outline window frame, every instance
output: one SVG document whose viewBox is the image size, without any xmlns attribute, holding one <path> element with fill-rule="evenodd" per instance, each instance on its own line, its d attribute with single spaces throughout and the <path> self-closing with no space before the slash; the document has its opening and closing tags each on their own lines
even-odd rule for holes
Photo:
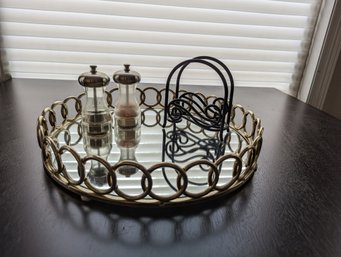
<svg viewBox="0 0 341 257">
<path fill-rule="evenodd" d="M 322 109 L 331 81 L 341 49 L 341 5 L 340 1 L 334 0 L 326 0 L 322 3 L 324 5 L 320 14 L 317 29 L 316 27 L 314 38 L 310 50 L 310 54 L 308 57 L 307 62 L 301 82 L 300 88 L 298 94 L 298 99 L 312 105 L 318 109 Z"/>
</svg>

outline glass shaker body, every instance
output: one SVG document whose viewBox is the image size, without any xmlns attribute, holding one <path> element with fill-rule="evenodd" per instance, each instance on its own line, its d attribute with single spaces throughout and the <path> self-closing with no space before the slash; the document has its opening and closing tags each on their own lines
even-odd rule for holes
<svg viewBox="0 0 341 257">
<path fill-rule="evenodd" d="M 137 84 L 140 80 L 140 75 L 136 72 L 130 70 L 130 65 L 124 65 L 125 69 L 121 71 L 114 73 L 113 77 L 114 81 L 118 84 L 119 92 L 119 96 L 114 108 L 115 132 L 115 140 L 119 148 L 136 148 L 140 142 L 141 130 L 141 110 L 138 102 L 136 98 L 136 88 Z"/>
<path fill-rule="evenodd" d="M 136 84 L 124 85 L 126 84 L 119 84 L 119 96 L 118 100 L 115 105 L 114 113 L 115 127 L 115 141 L 119 147 L 128 148 L 136 148 L 140 141 L 141 131 L 141 110 L 135 96 L 136 90 Z"/>
<path fill-rule="evenodd" d="M 83 140 L 85 152 L 89 155 L 96 155 L 102 158 L 106 159 L 110 153 L 112 142 L 112 119 L 107 103 L 106 98 L 105 87 L 99 87 L 95 88 L 85 88 L 86 96 L 85 105 L 82 111 L 82 122 Z"/>
</svg>

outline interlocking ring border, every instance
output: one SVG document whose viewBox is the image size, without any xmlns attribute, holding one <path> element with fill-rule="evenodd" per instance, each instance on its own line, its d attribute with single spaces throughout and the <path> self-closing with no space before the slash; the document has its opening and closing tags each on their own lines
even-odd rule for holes
<svg viewBox="0 0 341 257">
<path fill-rule="evenodd" d="M 214 198 L 228 194 L 245 184 L 252 176 L 257 168 L 257 160 L 261 150 L 263 129 L 260 119 L 256 117 L 252 111 L 245 110 L 242 105 L 234 105 L 232 109 L 230 128 L 234 129 L 248 144 L 244 149 L 239 148 L 237 152 L 225 154 L 214 162 L 203 160 L 194 161 L 183 167 L 173 163 L 161 162 L 147 168 L 138 163 L 127 161 L 122 161 L 113 165 L 97 156 L 87 156 L 82 159 L 72 147 L 65 145 L 59 148 L 53 139 L 57 131 L 75 122 L 81 116 L 83 93 L 78 96 L 71 96 L 61 101 L 54 102 L 51 106 L 44 109 L 38 118 L 37 127 L 37 140 L 42 152 L 42 159 L 45 170 L 56 182 L 70 191 L 79 194 L 82 198 L 96 200 L 112 204 L 147 207 L 152 206 L 176 206 L 196 202 L 207 201 Z M 141 185 L 142 193 L 138 195 L 129 195 L 121 191 L 117 185 L 116 174 L 117 169 L 124 165 L 134 166 L 142 172 Z M 151 87 L 146 88 L 137 90 L 141 107 L 146 108 L 142 114 L 142 124 L 144 120 L 144 112 L 149 111 L 155 112 L 156 118 L 155 124 L 144 124 L 148 126 L 161 125 L 161 112 L 153 107 L 163 108 L 162 96 L 165 90 L 161 90 Z M 154 170 L 169 168 L 174 170 L 177 175 L 177 191 L 169 196 L 160 196 L 153 192 L 153 180 L 151 174 Z M 102 163 L 108 170 L 107 180 L 109 186 L 106 190 L 96 188 L 90 184 L 86 176 L 85 165 L 88 160 L 96 160 Z M 187 171 L 197 165 L 206 165 L 211 168 L 207 178 L 209 186 L 203 192 L 195 193 L 187 191 L 188 182 Z M 68 173 L 62 161 L 62 154 L 68 151 L 75 159 L 78 165 L 78 180 L 74 180 Z M 226 161 L 233 161 L 233 178 L 225 184 L 218 186 L 219 174 L 219 166 Z M 114 108 L 113 101 L 118 88 L 107 91 L 107 100 L 109 107 Z M 197 93 L 206 102 L 212 101 L 217 97 L 213 96 L 206 97 L 202 93 Z M 183 128 L 193 131 L 190 123 Z M 242 173 L 242 162 L 246 167 Z M 55 160 L 56 166 L 52 160 L 52 156 Z M 150 97 L 154 102 L 150 104 Z"/>
</svg>

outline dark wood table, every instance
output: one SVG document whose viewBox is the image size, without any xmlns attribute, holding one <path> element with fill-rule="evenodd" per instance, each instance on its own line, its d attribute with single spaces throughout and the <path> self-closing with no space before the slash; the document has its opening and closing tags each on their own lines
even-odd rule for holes
<svg viewBox="0 0 341 257">
<path fill-rule="evenodd" d="M 250 182 L 233 195 L 204 206 L 160 211 L 145 211 L 85 202 L 56 185 L 44 172 L 41 159 L 41 153 L 36 140 L 36 120 L 42 109 L 56 100 L 61 100 L 70 95 L 78 95 L 82 89 L 75 82 L 13 79 L 0 87 L 0 208 L 0 223 L 1 227 L 0 248 L 1 256 L 144 256 L 263 256 L 341 256 L 341 121 L 334 118 L 274 89 L 236 88 L 235 101 L 252 110 L 261 118 L 265 128 L 264 141 L 257 172 Z"/>
</svg>

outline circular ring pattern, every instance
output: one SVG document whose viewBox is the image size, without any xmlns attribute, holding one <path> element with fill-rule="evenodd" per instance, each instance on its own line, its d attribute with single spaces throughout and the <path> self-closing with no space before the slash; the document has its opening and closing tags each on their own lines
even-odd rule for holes
<svg viewBox="0 0 341 257">
<path fill-rule="evenodd" d="M 72 185 L 79 185 L 83 183 L 85 178 L 85 169 L 82 162 L 81 158 L 74 149 L 66 145 L 63 145 L 59 150 L 59 154 L 62 155 L 66 152 L 69 152 L 75 159 L 77 163 L 77 169 L 79 177 L 79 179 L 78 180 L 74 180 L 69 174 L 65 166 L 65 164 L 62 171 L 63 175 L 67 178 L 68 182 Z"/>
<path fill-rule="evenodd" d="M 161 120 L 161 118 L 160 111 L 156 110 L 152 108 L 148 108 L 141 111 L 141 122 L 144 126 L 149 127 L 155 127 L 155 126 L 160 124 Z M 154 112 L 155 114 L 155 116 L 156 120 L 154 124 L 147 124 L 146 120 L 145 115 L 148 112 Z"/>
<path fill-rule="evenodd" d="M 136 168 L 143 172 L 143 176 L 141 180 L 141 186 L 143 191 L 141 194 L 134 196 L 128 195 L 121 191 L 118 186 L 115 188 L 115 192 L 121 197 L 131 201 L 138 200 L 142 199 L 150 193 L 152 189 L 152 184 L 153 184 L 151 176 L 147 169 L 142 165 L 138 163 L 130 161 L 123 161 L 116 164 L 116 165 L 112 167 L 115 172 L 119 168 L 123 166 L 131 166 Z M 145 185 L 145 181 L 147 178 L 148 183 L 147 184 L 147 188 Z"/>
<path fill-rule="evenodd" d="M 165 163 L 167 162 L 160 164 L 156 164 L 151 167 L 147 170 L 149 174 L 153 174 L 151 173 L 161 168 L 171 168 L 175 170 L 178 176 L 177 179 L 179 179 L 179 176 L 183 178 L 183 183 L 176 193 L 172 195 L 167 197 L 165 196 L 161 196 L 156 194 L 151 191 L 149 194 L 152 198 L 159 200 L 161 202 L 168 202 L 177 198 L 181 196 L 185 191 L 188 185 L 188 178 L 186 173 L 182 168 L 177 165 L 173 163 Z M 143 176 L 142 179 L 142 185 L 145 185 L 145 176 Z"/>
<path fill-rule="evenodd" d="M 84 184 L 90 189 L 94 192 L 101 195 L 108 194 L 109 194 L 113 191 L 114 191 L 117 184 L 117 180 L 116 175 L 113 171 L 112 168 L 108 162 L 103 159 L 102 159 L 97 156 L 87 156 L 83 158 L 82 159 L 82 163 L 84 164 L 88 161 L 97 161 L 101 164 L 106 168 L 108 172 L 107 176 L 107 180 L 109 187 L 108 189 L 100 189 L 95 187 L 89 182 L 87 176 L 84 180 Z"/>
<path fill-rule="evenodd" d="M 218 166 L 218 170 L 221 164 L 222 165 L 224 161 L 228 160 L 229 159 L 234 159 L 235 161 L 233 168 L 233 176 L 231 180 L 227 183 L 224 185 L 220 186 L 216 185 L 215 188 L 215 189 L 219 191 L 223 191 L 229 189 L 237 180 L 238 179 L 242 169 L 242 161 L 237 155 L 233 154 L 228 154 L 221 157 L 214 163 L 217 168 Z"/>
<path fill-rule="evenodd" d="M 63 170 L 63 166 L 60 155 L 58 153 L 58 148 L 55 143 L 53 139 L 50 137 L 45 137 L 43 140 L 43 145 L 44 145 L 42 153 L 44 162 L 46 167 L 50 170 L 52 174 L 58 174 Z M 49 148 L 50 148 L 54 154 L 55 160 L 57 163 L 57 169 L 54 167 L 52 158 L 51 154 L 48 149 Z"/>
<path fill-rule="evenodd" d="M 204 196 L 210 192 L 214 189 L 218 181 L 219 177 L 219 172 L 217 168 L 212 162 L 205 160 L 200 160 L 189 164 L 184 167 L 184 169 L 187 173 L 192 167 L 199 165 L 206 165 L 210 167 L 208 174 L 208 181 L 209 187 L 208 187 L 203 191 L 199 193 L 193 193 L 187 191 L 189 190 L 184 191 L 184 195 L 185 195 L 192 198 L 199 198 Z M 177 184 L 178 188 L 181 188 L 181 178 L 177 180 Z"/>
</svg>

